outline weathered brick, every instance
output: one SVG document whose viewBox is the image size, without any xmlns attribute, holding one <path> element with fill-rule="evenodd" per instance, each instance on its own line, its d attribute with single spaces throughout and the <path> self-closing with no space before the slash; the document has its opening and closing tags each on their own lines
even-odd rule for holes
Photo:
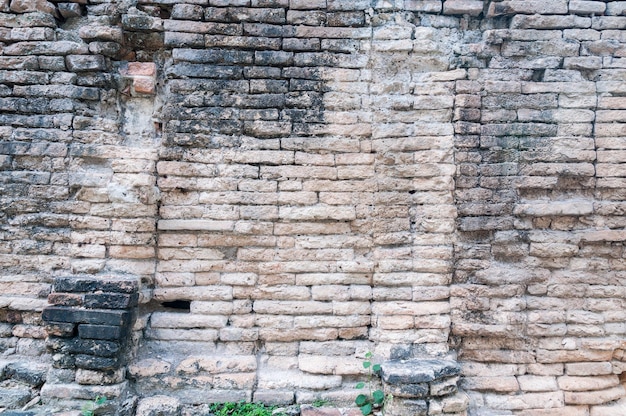
<svg viewBox="0 0 626 416">
<path fill-rule="evenodd" d="M 78 327 L 78 333 L 80 338 L 86 339 L 109 340 L 118 340 L 123 337 L 129 335 L 119 326 L 101 325 L 80 324 Z"/>
<path fill-rule="evenodd" d="M 90 354 L 99 357 L 105 357 L 110 358 L 118 356 L 119 344 L 115 342 L 102 340 L 93 340 L 74 338 L 75 339 L 57 338 L 48 338 L 46 342 L 48 348 L 57 353 L 72 354 Z"/>
<path fill-rule="evenodd" d="M 55 292 L 84 293 L 88 293 L 97 291 L 101 291 L 117 293 L 126 293 L 131 294 L 137 291 L 138 287 L 138 282 L 135 280 L 120 279 L 112 278 L 104 279 L 76 277 L 60 277 L 55 279 L 53 287 Z"/>
<path fill-rule="evenodd" d="M 129 312 L 112 310 L 84 310 L 58 306 L 45 308 L 42 316 L 44 321 L 51 322 L 86 323 L 100 325 L 115 325 L 122 326 L 128 324 L 129 320 Z"/>
<path fill-rule="evenodd" d="M 483 1 L 467 0 L 446 0 L 443 4 L 443 10 L 444 14 L 466 14 L 472 16 L 477 16 L 483 12 Z"/>
<path fill-rule="evenodd" d="M 137 306 L 138 297 L 137 293 L 130 294 L 110 293 L 86 293 L 84 296 L 83 306 L 90 309 L 128 309 Z"/>
<path fill-rule="evenodd" d="M 10 4 L 10 11 L 17 13 L 41 12 L 50 14 L 56 17 L 57 13 L 54 4 L 44 0 L 31 1 L 23 0 L 12 0 Z"/>
</svg>

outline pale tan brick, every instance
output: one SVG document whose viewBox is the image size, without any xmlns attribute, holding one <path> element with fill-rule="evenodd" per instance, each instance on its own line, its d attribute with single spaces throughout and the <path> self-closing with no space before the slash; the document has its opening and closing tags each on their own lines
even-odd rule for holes
<svg viewBox="0 0 626 416">
<path fill-rule="evenodd" d="M 619 399 L 624 397 L 625 391 L 623 385 L 618 386 L 602 390 L 579 392 L 571 392 L 567 391 L 564 393 L 565 397 L 565 403 L 570 404 L 590 404 L 594 405 L 601 404 L 605 404 Z"/>
</svg>

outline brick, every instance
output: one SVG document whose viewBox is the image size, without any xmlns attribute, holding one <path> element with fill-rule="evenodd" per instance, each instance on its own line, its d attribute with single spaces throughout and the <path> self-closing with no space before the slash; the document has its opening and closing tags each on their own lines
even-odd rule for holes
<svg viewBox="0 0 626 416">
<path fill-rule="evenodd" d="M 84 295 L 83 307 L 91 309 L 128 309 L 137 306 L 138 298 L 138 293 L 130 294 L 108 293 L 88 293 Z"/>
<path fill-rule="evenodd" d="M 404 7 L 409 11 L 427 12 L 434 13 L 438 13 L 442 11 L 442 4 L 441 0 L 405 0 Z"/>
<path fill-rule="evenodd" d="M 554 391 L 558 389 L 556 377 L 551 377 L 528 375 L 518 376 L 517 379 L 521 390 L 526 392 L 537 391 Z"/>
<path fill-rule="evenodd" d="M 78 333 L 81 338 L 86 339 L 111 340 L 118 340 L 123 337 L 129 335 L 119 326 L 101 325 L 80 324 L 78 327 Z"/>
<path fill-rule="evenodd" d="M 201 20 L 203 16 L 204 10 L 201 6 L 197 5 L 189 4 L 175 4 L 172 9 L 171 18 L 175 19 L 190 20 Z"/>
<path fill-rule="evenodd" d="M 221 316 L 197 315 L 178 313 L 156 312 L 151 315 L 151 327 L 156 328 L 220 328 L 226 325 L 226 316 Z"/>
<path fill-rule="evenodd" d="M 125 293 L 130 294 L 136 292 L 138 288 L 138 282 L 133 279 L 125 279 L 109 278 L 103 279 L 83 277 L 59 277 L 55 279 L 53 286 L 55 292 L 84 293 L 99 291 L 118 293 Z"/>
<path fill-rule="evenodd" d="M 593 1 L 575 0 L 569 2 L 569 12 L 572 13 L 585 15 L 588 14 L 603 15 L 606 9 L 606 3 L 598 1 Z"/>
<path fill-rule="evenodd" d="M 46 322 L 45 328 L 47 333 L 49 336 L 64 337 L 72 337 L 75 335 L 76 327 L 74 323 L 67 323 L 61 322 L 57 323 L 53 322 Z"/>
<path fill-rule="evenodd" d="M 522 411 L 519 412 L 520 415 L 527 416 L 535 415 L 536 416 L 585 416 L 588 414 L 588 410 L 586 406 L 565 406 L 559 408 L 541 409 L 537 409 Z"/>
<path fill-rule="evenodd" d="M 48 301 L 51 305 L 66 306 L 80 306 L 83 302 L 83 295 L 81 294 L 56 293 L 51 293 L 48 297 Z"/>
<path fill-rule="evenodd" d="M 15 13 L 41 12 L 50 14 L 57 17 L 57 12 L 54 4 L 44 0 L 31 1 L 25 0 L 12 0 L 10 6 L 10 10 Z"/>
<path fill-rule="evenodd" d="M 515 15 L 511 23 L 511 28 L 516 29 L 559 29 L 582 28 L 591 28 L 591 19 L 589 18 L 576 16 L 543 16 L 537 15 L 531 16 Z"/>
<path fill-rule="evenodd" d="M 556 408 L 563 407 L 565 403 L 563 398 L 563 394 L 559 392 L 549 392 L 547 393 L 528 393 L 516 396 L 487 394 L 485 396 L 485 401 L 487 405 L 494 409 L 505 410 L 519 410 L 539 408 Z"/>
<path fill-rule="evenodd" d="M 99 357 L 104 357 L 109 358 L 116 357 L 120 348 L 118 343 L 110 341 L 103 340 L 81 339 L 77 338 L 73 339 L 59 338 L 48 338 L 46 344 L 48 348 L 58 353 L 71 354 L 90 354 Z"/>
<path fill-rule="evenodd" d="M 82 13 L 81 5 L 77 3 L 57 3 L 57 7 L 60 15 L 65 19 L 77 17 L 81 17 Z"/>
<path fill-rule="evenodd" d="M 113 325 L 122 326 L 128 324 L 129 320 L 129 315 L 127 311 L 105 310 L 84 310 L 58 306 L 54 306 L 44 309 L 42 317 L 44 321 L 53 322 L 82 323 L 102 325 Z"/>
<path fill-rule="evenodd" d="M 624 392 L 624 387 L 620 385 L 618 386 L 602 390 L 598 390 L 590 392 L 565 392 L 565 403 L 570 404 L 587 404 L 596 405 L 603 404 L 623 398 Z"/>
<path fill-rule="evenodd" d="M 75 357 L 75 363 L 76 367 L 89 370 L 97 370 L 106 371 L 115 370 L 119 368 L 120 362 L 118 358 L 109 358 L 101 357 L 90 355 L 86 355 L 80 354 Z"/>
<path fill-rule="evenodd" d="M 620 383 L 616 375 L 597 376 L 571 376 L 563 376 L 558 378 L 559 387 L 563 390 L 568 391 L 596 391 L 611 388 L 616 386 Z"/>
<path fill-rule="evenodd" d="M 70 41 L 58 41 L 54 42 L 44 41 L 27 41 L 12 44 L 6 47 L 4 51 L 5 55 L 57 55 L 80 54 L 86 54 L 88 50 L 86 45 Z"/>
<path fill-rule="evenodd" d="M 465 0 L 446 0 L 443 4 L 443 10 L 444 14 L 466 14 L 472 16 L 476 16 L 480 15 L 483 11 L 483 1 Z"/>
</svg>

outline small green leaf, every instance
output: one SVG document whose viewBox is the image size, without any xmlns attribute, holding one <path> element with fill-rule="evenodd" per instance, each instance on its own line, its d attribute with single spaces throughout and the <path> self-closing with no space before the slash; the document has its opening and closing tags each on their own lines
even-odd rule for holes
<svg viewBox="0 0 626 416">
<path fill-rule="evenodd" d="M 365 358 L 367 359 L 369 359 L 373 356 L 371 351 L 369 351 L 365 354 Z"/>
<path fill-rule="evenodd" d="M 354 387 L 357 389 L 361 389 L 365 387 L 365 383 L 364 382 L 360 382 Z"/>
<path fill-rule="evenodd" d="M 368 404 L 365 405 L 360 407 L 361 411 L 364 416 L 366 416 L 372 413 L 372 405 L 368 403 Z"/>
<path fill-rule="evenodd" d="M 374 399 L 375 404 L 381 404 L 383 403 L 385 398 L 384 394 L 381 390 L 377 390 L 372 393 L 373 400 Z"/>
<path fill-rule="evenodd" d="M 95 401 L 95 402 L 97 405 L 101 405 L 107 402 L 107 398 L 103 396 L 101 397 L 97 397 Z"/>
<path fill-rule="evenodd" d="M 93 412 L 94 406 L 92 402 L 88 402 L 83 405 L 81 409 L 81 415 L 84 416 L 93 416 Z"/>
<path fill-rule="evenodd" d="M 381 369 L 381 365 L 379 364 L 374 364 L 372 367 L 372 371 L 375 372 L 379 372 Z"/>
<path fill-rule="evenodd" d="M 364 361 L 363 363 L 363 367 L 367 369 L 368 368 L 371 366 L 371 362 L 367 361 Z"/>
<path fill-rule="evenodd" d="M 356 398 L 355 401 L 356 405 L 360 407 L 368 403 L 368 398 L 367 396 L 363 394 L 359 394 Z"/>
</svg>

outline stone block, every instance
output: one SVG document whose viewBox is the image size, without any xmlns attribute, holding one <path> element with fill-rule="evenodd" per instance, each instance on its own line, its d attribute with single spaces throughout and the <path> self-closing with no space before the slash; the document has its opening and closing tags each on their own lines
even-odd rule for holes
<svg viewBox="0 0 626 416">
<path fill-rule="evenodd" d="M 78 306 L 82 305 L 83 301 L 83 294 L 63 293 L 51 293 L 48 297 L 48 303 L 52 305 L 59 306 Z"/>
<path fill-rule="evenodd" d="M 519 395 L 498 395 L 490 393 L 484 395 L 486 405 L 494 409 L 501 410 L 515 410 L 556 408 L 563 407 L 565 404 L 562 392 L 548 392 L 544 393 L 527 393 Z"/>
<path fill-rule="evenodd" d="M 428 402 L 425 400 L 407 400 L 397 399 L 399 400 L 394 400 L 392 404 L 389 409 L 389 414 L 392 416 L 403 416 L 407 415 L 418 416 L 424 416 L 428 415 Z"/>
<path fill-rule="evenodd" d="M 128 387 L 128 382 L 125 382 L 116 384 L 104 386 L 83 385 L 73 384 L 52 384 L 46 383 L 41 390 L 41 397 L 44 404 L 49 403 L 60 399 L 83 400 L 93 400 L 96 396 L 106 397 L 110 399 L 119 397 L 127 391 Z"/>
<path fill-rule="evenodd" d="M 620 416 L 626 413 L 626 399 L 623 398 L 613 403 L 607 404 L 605 405 L 591 406 L 590 411 L 590 416 Z"/>
<path fill-rule="evenodd" d="M 34 363 L 21 363 L 17 362 L 7 364 L 2 375 L 3 379 L 10 379 L 27 385 L 33 388 L 40 387 L 46 380 L 46 374 L 48 370 L 48 366 Z"/>
<path fill-rule="evenodd" d="M 106 372 L 82 369 L 78 368 L 76 371 L 74 381 L 82 385 L 110 385 L 124 382 L 126 373 L 125 369 L 119 369 L 112 371 L 108 371 Z"/>
<path fill-rule="evenodd" d="M 80 37 L 83 39 L 91 41 L 93 40 L 108 41 L 119 43 L 123 43 L 123 36 L 121 28 L 108 26 L 87 25 L 80 28 L 78 32 Z"/>
<path fill-rule="evenodd" d="M 203 15 L 204 11 L 203 7 L 199 5 L 189 4 L 175 4 L 172 9 L 171 17 L 172 19 L 191 20 L 202 20 Z"/>
<path fill-rule="evenodd" d="M 58 14 L 54 4 L 49 2 L 45 0 L 12 0 L 10 4 L 10 11 L 21 14 L 23 13 L 38 12 L 47 13 L 52 15 L 58 18 Z"/>
<path fill-rule="evenodd" d="M 80 338 L 87 339 L 110 340 L 118 340 L 128 335 L 128 331 L 119 326 L 101 325 L 80 324 L 78 327 L 78 334 Z"/>
<path fill-rule="evenodd" d="M 461 386 L 468 391 L 478 391 L 501 392 L 512 392 L 519 391 L 520 387 L 516 378 L 512 376 L 474 376 L 464 378 L 461 382 Z"/>
<path fill-rule="evenodd" d="M 309 405 L 302 405 L 301 408 L 301 416 L 358 416 L 362 415 L 360 409 L 352 408 L 346 408 L 326 407 L 324 406 L 320 407 L 316 407 Z"/>
<path fill-rule="evenodd" d="M 75 339 L 57 338 L 49 337 L 46 341 L 46 346 L 51 350 L 57 353 L 72 354 L 92 354 L 101 357 L 113 357 L 117 356 L 120 349 L 120 343 L 104 340 L 98 340 L 74 338 Z"/>
<path fill-rule="evenodd" d="M 78 277 L 67 276 L 55 278 L 53 285 L 54 292 L 85 293 L 91 293 L 99 291 L 106 292 L 121 293 L 132 294 L 138 290 L 138 281 L 134 279 L 104 278 Z"/>
<path fill-rule="evenodd" d="M 619 384 L 619 380 L 616 375 L 594 376 L 567 376 L 558 377 L 558 384 L 561 389 L 567 391 L 591 391 L 602 390 L 617 386 Z"/>
<path fill-rule="evenodd" d="M 288 405 L 294 402 L 295 397 L 294 392 L 289 390 L 285 391 L 275 390 L 256 390 L 253 395 L 253 401 L 275 406 Z M 303 410 L 304 406 L 301 407 L 301 413 Z"/>
<path fill-rule="evenodd" d="M 612 374 L 612 366 L 610 362 L 590 362 L 584 363 L 566 363 L 565 368 L 566 374 L 570 376 L 587 376 L 608 375 Z"/>
<path fill-rule="evenodd" d="M 521 390 L 529 392 L 534 391 L 554 391 L 558 389 L 557 383 L 555 377 L 551 377 L 532 375 L 519 375 L 517 379 Z"/>
<path fill-rule="evenodd" d="M 138 298 L 138 293 L 127 294 L 121 293 L 88 293 L 84 295 L 83 307 L 91 309 L 128 309 L 137 306 Z"/>
<path fill-rule="evenodd" d="M 81 354 L 74 357 L 74 365 L 78 368 L 90 370 L 95 370 L 106 371 L 115 370 L 119 368 L 121 364 L 120 358 L 114 357 L 112 358 Z"/>
<path fill-rule="evenodd" d="M 456 362 L 443 360 L 410 360 L 406 361 L 390 361 L 382 364 L 382 371 L 381 375 L 384 382 L 390 384 L 412 384 L 425 382 L 429 382 L 446 377 L 454 376 L 460 374 L 460 367 Z"/>
<path fill-rule="evenodd" d="M 114 310 L 96 310 L 74 309 L 69 307 L 53 306 L 44 309 L 42 316 L 43 320 L 47 322 L 85 323 L 88 324 L 102 325 L 125 326 L 130 323 L 130 315 L 128 311 Z"/>
<path fill-rule="evenodd" d="M 137 13 L 139 14 L 124 14 L 122 17 L 122 27 L 127 30 L 140 32 L 141 31 L 159 31 L 163 30 L 163 21 L 159 18 L 153 17 L 148 15 L 144 13 L 143 14 Z"/>
<path fill-rule="evenodd" d="M 181 411 L 181 403 L 177 398 L 166 396 L 153 396 L 151 397 L 147 397 L 140 400 L 137 406 L 136 413 L 137 416 L 179 416 Z"/>
<path fill-rule="evenodd" d="M 601 1 L 570 0 L 569 5 L 569 12 L 574 14 L 591 15 L 591 14 L 598 15 L 603 15 L 607 7 L 606 3 Z"/>
<path fill-rule="evenodd" d="M 568 391 L 564 392 L 565 403 L 576 405 L 603 405 L 623 398 L 626 392 L 623 386 L 619 384 L 619 386 L 608 388 L 609 389 L 590 391 L 576 391 L 578 392 Z"/>
<path fill-rule="evenodd" d="M 82 14 L 82 8 L 80 4 L 76 3 L 57 3 L 57 7 L 60 14 L 64 19 L 67 19 L 76 17 L 80 17 Z"/>
<path fill-rule="evenodd" d="M 472 16 L 476 16 L 480 15 L 483 11 L 483 2 L 478 0 L 446 0 L 443 4 L 443 10 L 444 14 L 450 14 L 454 15 L 459 14 L 466 14 Z"/>
<path fill-rule="evenodd" d="M 429 386 L 430 392 L 430 396 L 437 396 L 435 397 L 443 396 L 447 396 L 455 393 L 459 390 L 457 386 L 459 381 L 459 376 L 441 379 L 431 382 Z"/>
<path fill-rule="evenodd" d="M 66 64 L 69 71 L 76 72 L 83 72 L 102 71 L 106 70 L 107 65 L 104 56 L 100 55 L 67 55 L 66 58 Z"/>
<path fill-rule="evenodd" d="M 29 402 L 31 398 L 31 391 L 27 388 L 2 388 L 0 391 L 0 403 L 8 409 L 13 408 L 21 408 Z"/>
<path fill-rule="evenodd" d="M 149 358 L 141 360 L 129 364 L 128 371 L 131 376 L 138 377 L 150 377 L 161 374 L 165 374 L 169 372 L 171 368 L 171 363 L 165 361 L 152 358 Z"/>
<path fill-rule="evenodd" d="M 404 5 L 405 9 L 409 11 L 425 12 L 434 13 L 438 13 L 442 11 L 442 0 L 405 0 Z"/>
</svg>

